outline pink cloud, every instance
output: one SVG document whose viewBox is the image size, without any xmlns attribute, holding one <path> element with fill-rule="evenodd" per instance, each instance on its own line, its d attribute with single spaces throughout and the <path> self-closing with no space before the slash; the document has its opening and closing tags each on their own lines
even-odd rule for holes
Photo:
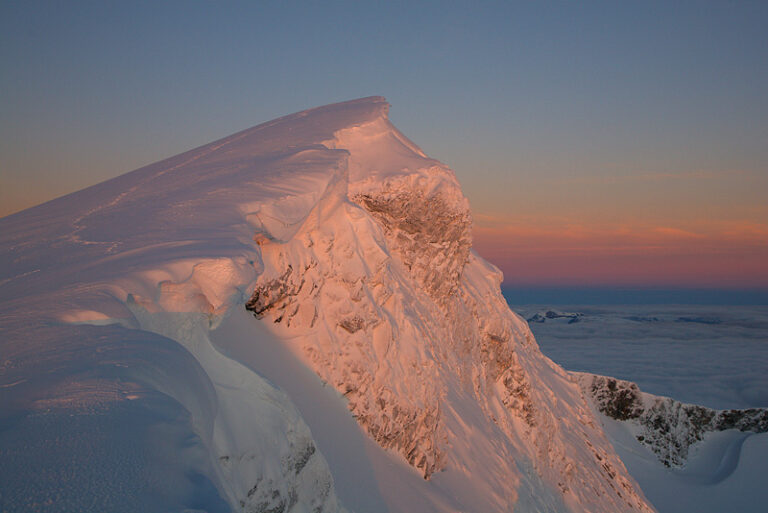
<svg viewBox="0 0 768 513">
<path fill-rule="evenodd" d="M 505 281 L 518 284 L 577 285 L 625 285 L 730 286 L 739 287 L 768 286 L 768 226 L 752 222 L 728 222 L 706 223 L 695 227 L 610 225 L 556 224 L 543 222 L 538 225 L 507 223 L 498 218 L 479 218 L 474 232 L 476 250 L 505 271 Z"/>
</svg>

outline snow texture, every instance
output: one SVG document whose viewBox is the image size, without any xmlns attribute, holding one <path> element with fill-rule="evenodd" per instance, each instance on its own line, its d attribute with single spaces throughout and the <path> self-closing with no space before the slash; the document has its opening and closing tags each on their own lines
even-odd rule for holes
<svg viewBox="0 0 768 513">
<path fill-rule="evenodd" d="M 572 377 L 541 354 L 525 321 L 510 311 L 500 293 L 501 273 L 472 252 L 470 209 L 451 170 L 427 156 L 389 123 L 387 102 L 375 97 L 313 109 L 282 118 L 0 220 L 0 297 L 2 301 L 0 447 L 4 456 L 0 496 L 7 511 L 126 510 L 164 511 L 343 512 L 333 480 L 345 470 L 331 467 L 290 396 L 258 373 L 259 364 L 241 340 L 210 340 L 217 328 L 239 321 L 233 313 L 246 307 L 255 314 L 252 345 L 278 344 L 343 396 L 354 419 L 376 443 L 372 486 L 421 501 L 432 511 L 653 511 L 606 438 L 601 426 Z M 409 511 L 412 505 L 386 497 L 388 511 Z M 417 486 L 408 475 L 412 468 L 429 481 Z M 316 384 L 293 391 L 318 394 Z M 337 462 L 342 450 L 324 445 Z M 323 402 L 335 409 L 333 396 Z"/>
<path fill-rule="evenodd" d="M 706 433 L 718 431 L 737 430 L 742 432 L 763 433 L 768 431 L 768 409 L 756 408 L 741 410 L 715 410 L 701 406 L 682 403 L 666 397 L 661 397 L 641 392 L 635 383 L 608 377 L 582 373 L 574 373 L 583 390 L 602 414 L 613 419 L 633 424 L 637 432 L 636 439 L 642 444 L 650 448 L 666 467 L 680 467 L 685 464 L 691 447 L 702 441 Z"/>
<path fill-rule="evenodd" d="M 768 410 L 761 408 L 741 410 L 715 410 L 641 392 L 634 383 L 583 373 L 574 373 L 585 393 L 591 400 L 611 441 L 634 477 L 639 481 L 648 497 L 662 513 L 693 511 L 705 513 L 727 511 L 750 513 L 762 512 L 768 497 L 762 478 L 768 453 Z"/>
</svg>

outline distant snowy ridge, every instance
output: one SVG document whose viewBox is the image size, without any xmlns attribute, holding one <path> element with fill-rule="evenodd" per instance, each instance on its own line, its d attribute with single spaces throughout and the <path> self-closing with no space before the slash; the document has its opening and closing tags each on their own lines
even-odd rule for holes
<svg viewBox="0 0 768 513">
<path fill-rule="evenodd" d="M 256 314 L 252 344 L 282 344 L 343 396 L 359 424 L 382 447 L 394 451 L 427 479 L 428 511 L 510 511 L 628 512 L 653 510 L 617 456 L 576 382 L 561 368 L 542 355 L 525 321 L 510 311 L 500 292 L 501 273 L 471 250 L 471 214 L 451 169 L 428 157 L 389 122 L 387 102 L 375 97 L 312 109 L 266 123 L 142 169 L 0 220 L 0 296 L 2 300 L 0 448 L 17 455 L 2 471 L 2 496 L 19 512 L 50 499 L 40 468 L 25 466 L 19 438 L 38 448 L 55 433 L 73 432 L 60 472 L 87 451 L 89 440 L 72 429 L 75 412 L 119 446 L 120 433 L 108 411 L 77 407 L 111 401 L 135 421 L 136 445 L 148 454 L 158 431 L 167 434 L 169 446 L 196 449 L 163 480 L 145 482 L 177 454 L 155 450 L 161 463 L 126 461 L 124 471 L 138 491 L 152 485 L 154 494 L 107 497 L 106 510 L 192 510 L 300 513 L 342 511 L 331 469 L 289 396 L 212 344 L 209 334 L 244 306 Z M 106 477 L 97 471 L 60 484 L 76 510 L 91 499 L 80 491 L 106 489 Z M 185 413 L 171 419 L 144 414 L 171 408 Z M 397 485 L 382 480 L 377 487 L 399 494 Z M 49 413 L 53 403 L 61 406 L 62 415 Z M 258 334 L 267 325 L 275 337 Z"/>
<path fill-rule="evenodd" d="M 564 312 L 550 309 L 540 311 L 527 319 L 528 322 L 544 323 L 548 320 L 557 319 L 569 319 L 567 323 L 572 324 L 578 322 L 583 315 L 582 313 Z"/>
<path fill-rule="evenodd" d="M 598 411 L 610 418 L 633 425 L 637 441 L 651 449 L 666 467 L 679 467 L 685 465 L 690 449 L 702 440 L 705 433 L 729 430 L 758 433 L 768 432 L 768 408 L 754 408 L 739 410 L 716 410 L 696 405 L 682 403 L 673 399 L 642 392 L 635 383 L 592 374 L 572 372 L 584 392 L 590 399 Z"/>
</svg>

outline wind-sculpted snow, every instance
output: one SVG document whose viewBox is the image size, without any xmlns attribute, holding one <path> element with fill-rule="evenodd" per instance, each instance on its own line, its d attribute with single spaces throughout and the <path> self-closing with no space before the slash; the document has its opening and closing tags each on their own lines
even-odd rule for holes
<svg viewBox="0 0 768 513">
<path fill-rule="evenodd" d="M 397 289 L 408 286 L 404 268 L 395 268 L 388 254 L 382 231 L 361 208 L 347 201 L 345 182 L 330 191 L 295 240 L 284 245 L 266 244 L 262 245 L 265 271 L 246 306 L 258 316 L 268 316 L 274 322 L 294 331 L 313 333 L 304 349 L 322 378 L 336 387 L 348 398 L 350 408 L 360 422 L 382 446 L 396 448 L 415 466 L 428 476 L 440 465 L 437 391 L 433 388 L 437 378 L 433 364 L 422 358 L 419 347 L 411 347 L 410 343 L 423 329 L 415 318 L 403 326 L 387 320 L 387 315 L 398 315 L 397 311 L 387 311 L 383 305 L 395 301 L 399 310 L 424 310 L 426 306 L 416 298 L 408 298 L 405 305 Z M 421 376 L 419 380 L 403 379 L 406 370 Z M 399 397 L 395 389 L 408 387 L 408 397 Z M 397 359 L 388 362 L 387 354 L 397 355 Z M 380 362 L 386 367 L 382 372 L 376 372 Z M 431 313 L 425 310 L 422 317 L 429 319 Z"/>
<path fill-rule="evenodd" d="M 0 392 L 0 446 L 3 456 L 0 496 L 3 511 L 28 511 L 36 505 L 44 510 L 161 511 L 191 509 L 252 511 L 340 511 L 330 473 L 307 428 L 288 397 L 254 373 L 214 350 L 206 334 L 236 305 L 241 305 L 262 269 L 254 233 L 289 238 L 317 200 L 346 153 L 316 144 L 353 120 L 377 115 L 380 103 L 374 100 L 315 110 L 311 122 L 296 125 L 307 113 L 271 122 L 0 220 Z M 101 466 L 88 470 L 87 461 L 96 446 L 107 453 L 93 460 Z M 98 437 L 98 444 L 79 432 Z"/>
<path fill-rule="evenodd" d="M 293 238 L 287 241 L 261 240 L 264 269 L 246 306 L 259 318 L 269 321 L 278 337 L 283 338 L 319 375 L 347 398 L 350 410 L 367 432 L 383 447 L 395 449 L 427 478 L 461 469 L 483 502 L 470 507 L 481 511 L 505 511 L 514 502 L 540 508 L 599 511 L 650 510 L 605 439 L 576 386 L 564 372 L 541 355 L 525 322 L 510 312 L 499 291 L 500 272 L 471 252 L 471 219 L 469 207 L 450 169 L 425 156 L 383 117 L 337 132 L 327 146 L 349 151 L 346 168 L 326 190 Z M 481 438 L 470 433 L 487 432 Z"/>
<path fill-rule="evenodd" d="M 651 449 L 666 467 L 679 467 L 685 465 L 690 450 L 701 441 L 706 433 L 729 430 L 757 433 L 768 433 L 768 408 L 753 408 L 741 410 L 716 410 L 696 405 L 682 403 L 673 399 L 641 392 L 636 383 L 585 373 L 574 373 L 583 389 L 598 410 L 609 418 L 630 423 L 636 427 L 636 440 Z"/>
<path fill-rule="evenodd" d="M 612 448 L 573 378 L 541 354 L 525 322 L 509 310 L 499 290 L 502 274 L 471 250 L 471 218 L 468 204 L 451 170 L 425 155 L 390 124 L 384 99 L 371 98 L 310 110 L 270 122 L 0 221 L 0 291 L 3 303 L 1 444 L 5 452 L 22 436 L 11 420 L 58 408 L 66 414 L 48 418 L 58 433 L 73 429 L 68 412 L 99 411 L 95 425 L 116 441 L 123 431 L 100 421 L 130 415 L 132 401 L 153 400 L 143 411 L 179 410 L 168 438 L 195 446 L 194 454 L 174 468 L 192 484 L 159 486 L 170 502 L 134 505 L 136 510 L 195 509 L 293 513 L 342 511 L 331 476 L 344 473 L 328 466 L 319 446 L 289 397 L 247 367 L 220 352 L 208 336 L 236 309 L 248 307 L 272 333 L 269 337 L 254 334 L 250 344 L 281 344 L 342 395 L 351 413 L 371 438 L 421 473 L 425 501 L 433 511 L 652 511 Z M 132 490 L 141 488 L 163 461 L 125 463 Z M 141 435 L 130 440 L 145 453 L 154 425 L 168 418 L 146 413 Z M 403 477 L 376 482 L 377 493 L 396 495 L 411 469 L 403 467 Z M 97 475 L 83 474 L 72 479 L 72 490 L 100 490 Z M 1 481 L 2 496 L 22 496 L 19 481 Z M 30 499 L 41 503 L 50 497 L 41 484 Z M 127 339 L 133 340 L 117 358 L 109 349 Z M 23 475 L 34 475 L 45 462 L 44 457 Z M 207 491 L 204 497 L 184 492 L 189 488 Z M 88 494 L 69 509 L 85 508 Z M 66 473 L 65 462 L 52 471 Z"/>
</svg>

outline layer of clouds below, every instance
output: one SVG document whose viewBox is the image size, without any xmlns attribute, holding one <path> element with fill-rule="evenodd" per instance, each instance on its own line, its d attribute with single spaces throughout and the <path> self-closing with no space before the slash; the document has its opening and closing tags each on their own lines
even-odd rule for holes
<svg viewBox="0 0 768 513">
<path fill-rule="evenodd" d="M 558 311 L 583 313 L 578 322 L 568 324 L 569 318 L 549 319 L 542 323 L 530 322 L 531 328 L 543 352 L 568 370 L 583 371 L 612 376 L 636 382 L 644 391 L 714 408 L 768 407 L 768 306 L 671 306 L 661 305 L 588 307 L 580 306 L 525 305 L 511 307 L 526 319 L 543 310 L 553 309 Z"/>
</svg>

